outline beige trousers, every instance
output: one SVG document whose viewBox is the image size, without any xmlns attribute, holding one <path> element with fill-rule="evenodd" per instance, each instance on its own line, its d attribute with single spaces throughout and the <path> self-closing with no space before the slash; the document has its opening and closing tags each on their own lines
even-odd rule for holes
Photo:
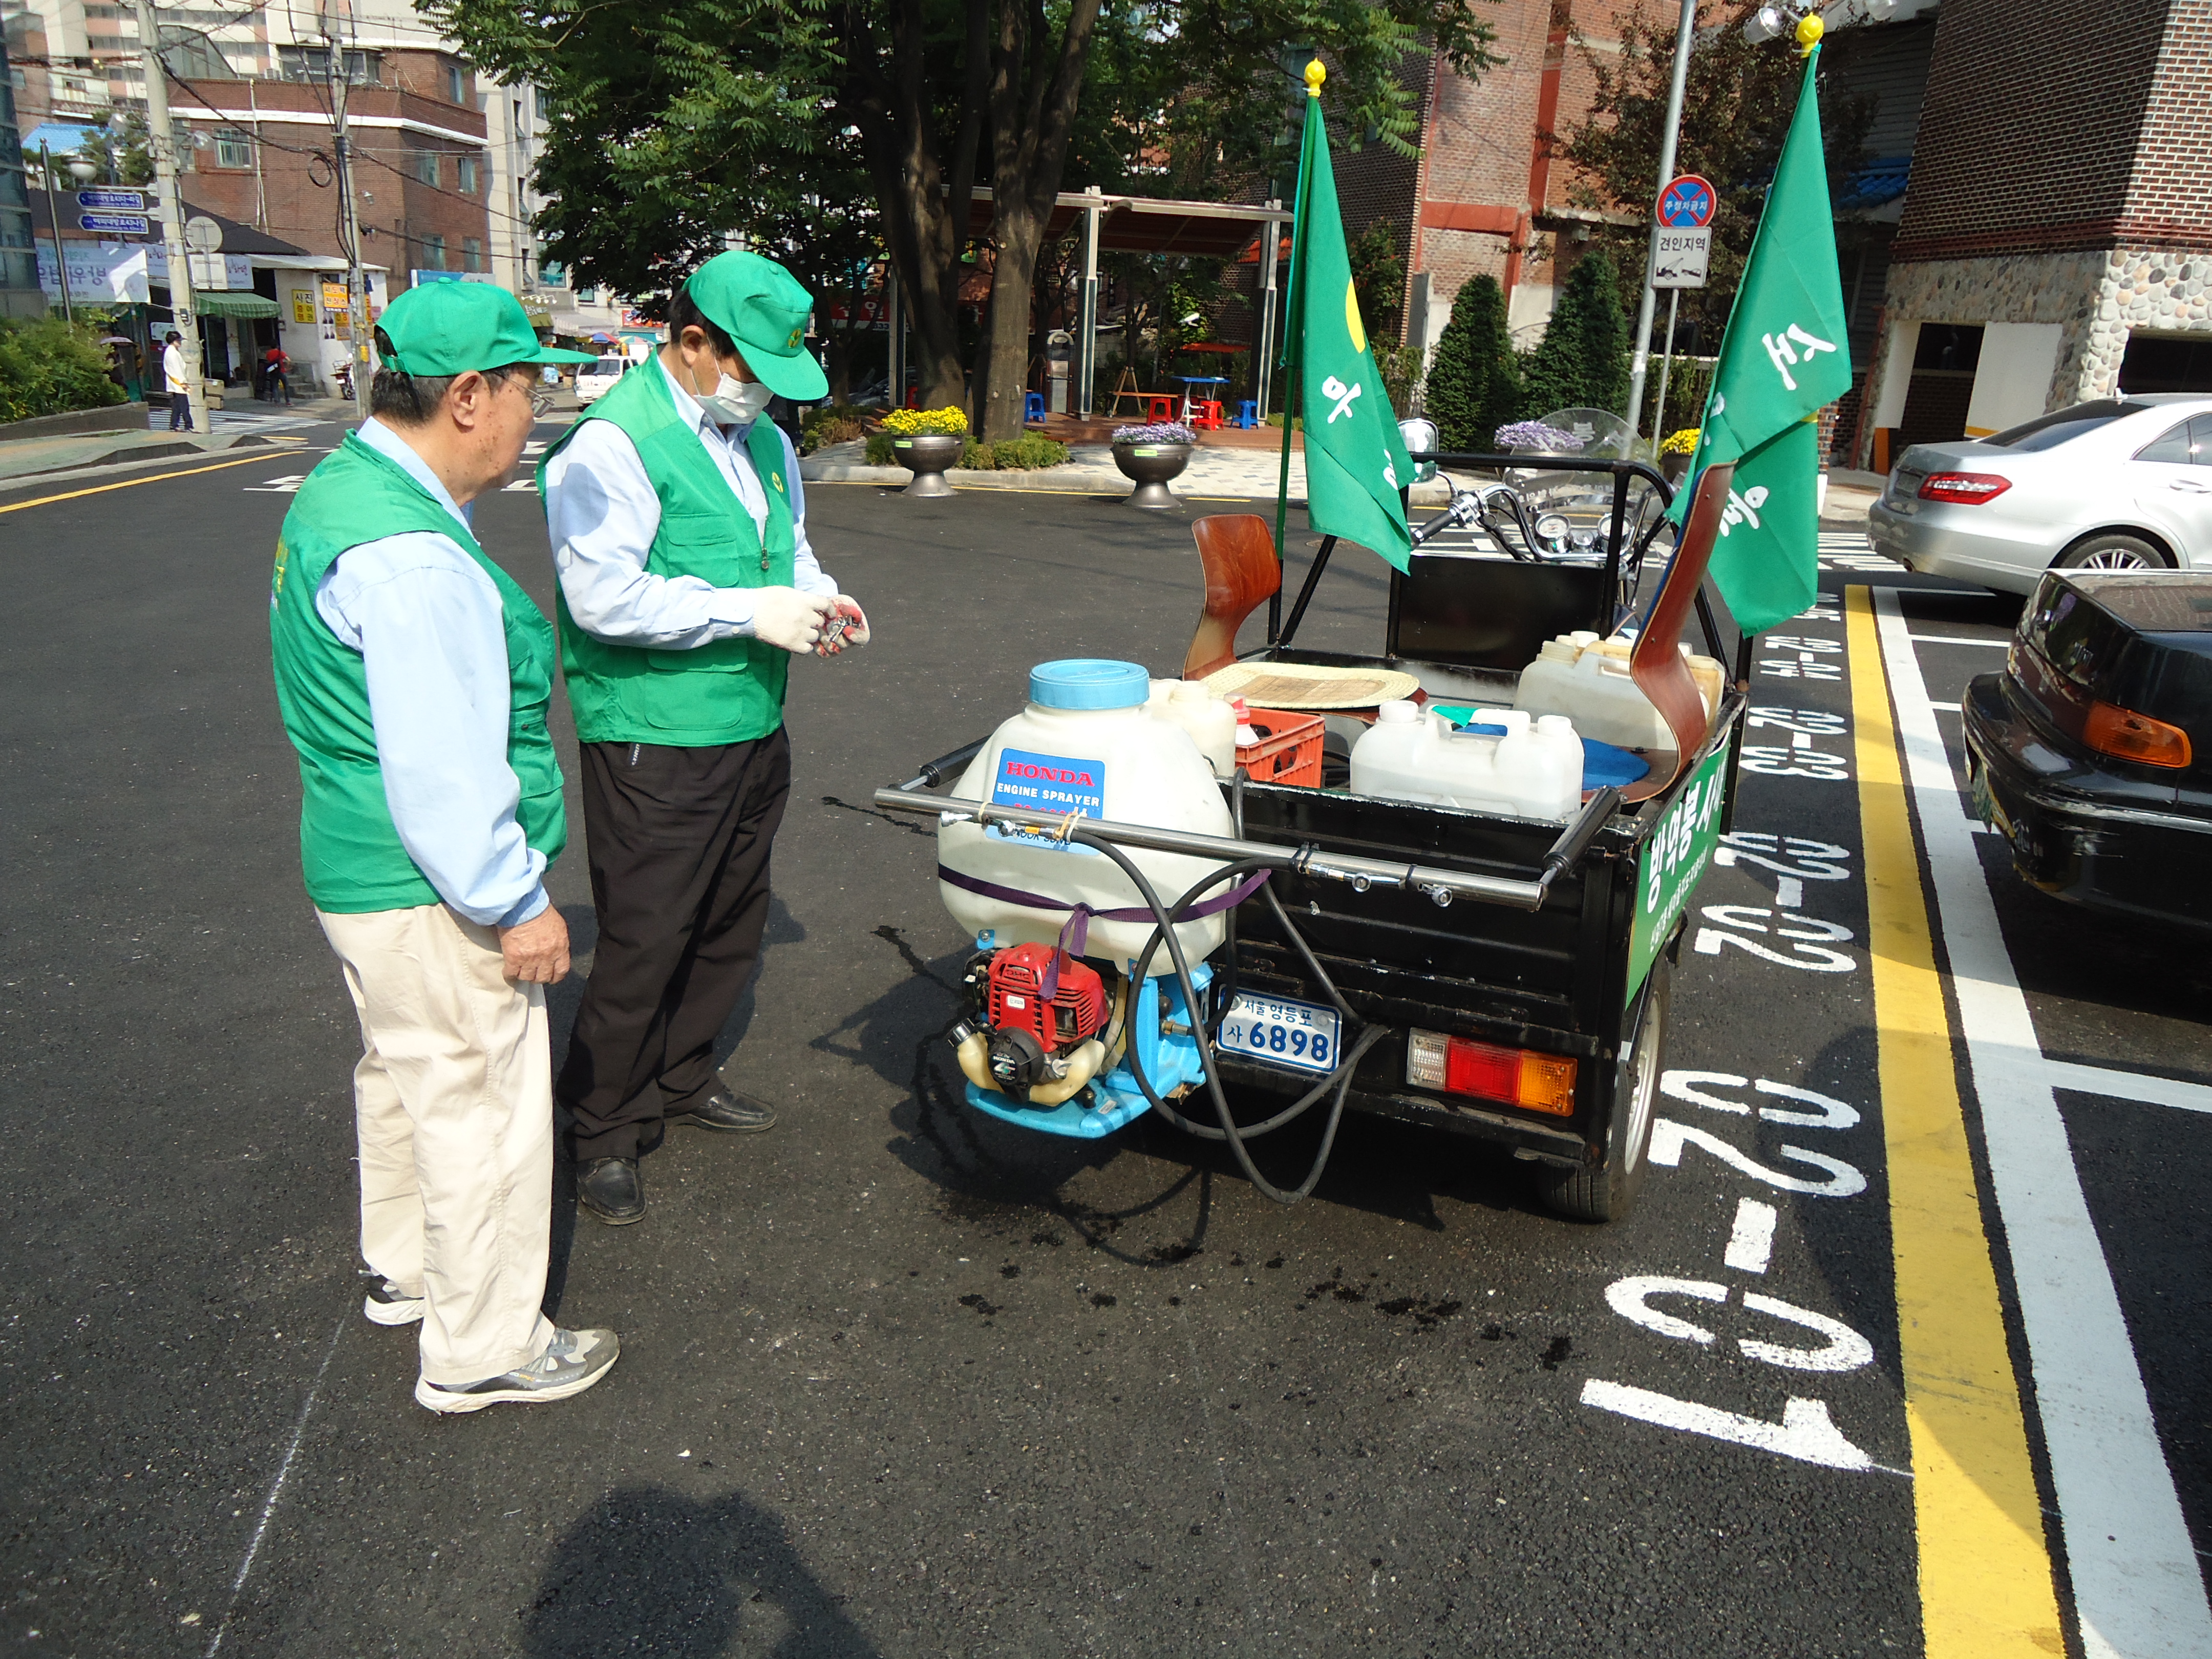
<svg viewBox="0 0 2212 1659">
<path fill-rule="evenodd" d="M 541 1354 L 554 1331 L 540 1311 L 548 1268 L 553 1127 L 548 1024 L 543 987 L 507 981 L 495 929 L 470 923 L 441 903 L 361 915 L 316 914 L 342 964 L 362 1028 L 364 1052 L 355 1073 L 362 1205 L 361 1250 L 371 1269 L 426 1299 L 420 1335 L 421 1375 L 435 1384 L 469 1384 L 518 1367 Z"/>
</svg>

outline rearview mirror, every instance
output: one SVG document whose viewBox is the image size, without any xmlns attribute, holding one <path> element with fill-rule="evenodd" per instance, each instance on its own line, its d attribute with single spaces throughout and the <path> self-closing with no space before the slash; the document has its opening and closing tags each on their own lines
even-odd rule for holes
<svg viewBox="0 0 2212 1659">
<path fill-rule="evenodd" d="M 1413 454 L 1434 453 L 1439 444 L 1439 429 L 1434 422 L 1424 417 L 1416 416 L 1402 420 L 1398 423 L 1401 437 L 1407 449 Z M 1438 469 L 1433 460 L 1416 463 L 1413 482 L 1425 483 L 1434 478 Z"/>
</svg>

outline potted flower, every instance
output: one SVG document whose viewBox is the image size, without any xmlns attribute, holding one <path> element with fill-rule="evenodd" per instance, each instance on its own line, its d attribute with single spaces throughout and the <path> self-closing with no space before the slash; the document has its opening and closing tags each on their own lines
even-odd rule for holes
<svg viewBox="0 0 2212 1659">
<path fill-rule="evenodd" d="M 914 475 L 903 493 L 921 497 L 947 496 L 954 493 L 944 477 L 945 471 L 961 459 L 967 443 L 968 419 L 960 409 L 948 407 L 927 410 L 893 410 L 883 416 L 881 428 L 891 434 L 893 449 L 899 464 L 908 467 Z"/>
<path fill-rule="evenodd" d="M 1172 422 L 1127 426 L 1116 428 L 1112 434 L 1112 452 L 1118 469 L 1135 483 L 1127 504 L 1147 509 L 1171 508 L 1176 499 L 1166 484 L 1184 471 L 1197 437 L 1189 426 Z"/>
<path fill-rule="evenodd" d="M 1564 455 L 1577 453 L 1585 447 L 1582 440 L 1573 433 L 1553 428 L 1536 419 L 1504 425 L 1495 430 L 1493 441 L 1498 451 L 1515 454 Z"/>
<path fill-rule="evenodd" d="M 1678 482 L 1686 475 L 1700 438 L 1700 428 L 1684 428 L 1669 434 L 1660 447 L 1660 468 L 1662 475 L 1671 483 Z"/>
</svg>

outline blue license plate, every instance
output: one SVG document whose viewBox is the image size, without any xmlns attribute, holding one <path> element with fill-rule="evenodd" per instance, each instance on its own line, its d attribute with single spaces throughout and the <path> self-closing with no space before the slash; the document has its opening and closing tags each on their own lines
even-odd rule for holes
<svg viewBox="0 0 2212 1659">
<path fill-rule="evenodd" d="M 1239 992 L 1222 1023 L 1218 1044 L 1224 1052 L 1291 1070 L 1316 1073 L 1330 1073 L 1339 1062 L 1340 1014 L 1335 1008 Z"/>
</svg>

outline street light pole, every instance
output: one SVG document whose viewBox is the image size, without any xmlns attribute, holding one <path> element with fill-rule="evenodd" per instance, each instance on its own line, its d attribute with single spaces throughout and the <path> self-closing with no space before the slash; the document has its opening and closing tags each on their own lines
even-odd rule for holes
<svg viewBox="0 0 2212 1659">
<path fill-rule="evenodd" d="M 73 325 L 73 313 L 64 255 L 59 234 L 59 220 L 56 202 L 52 160 L 47 142 L 42 139 L 40 149 L 46 192 L 48 199 L 50 226 L 50 239 L 52 242 L 57 263 L 58 276 L 65 322 Z"/>
<path fill-rule="evenodd" d="M 335 173 L 344 234 L 344 252 L 348 260 L 348 309 L 352 362 L 357 366 L 371 364 L 366 285 L 360 254 L 361 233 L 354 192 L 353 169 L 346 112 L 349 74 L 345 64 L 343 42 L 331 27 L 329 15 L 325 13 L 325 33 L 331 82 Z M 355 392 L 357 406 L 367 406 L 368 386 L 356 383 Z"/>
<path fill-rule="evenodd" d="M 1667 113 L 1662 133 L 1655 196 L 1674 178 L 1688 64 L 1695 31 L 1697 0 L 1681 0 Z M 1640 430 L 1641 404 L 1649 366 L 1649 349 L 1655 313 L 1658 232 L 1655 206 L 1654 221 L 1648 232 L 1647 260 L 1637 324 L 1626 417 L 1633 435 Z"/>
<path fill-rule="evenodd" d="M 154 0 L 136 0 L 149 129 L 149 144 L 155 160 L 173 326 L 180 336 L 180 350 L 186 366 L 187 399 L 194 428 L 203 432 L 210 430 L 201 364 L 201 344 L 184 232 L 184 210 L 179 185 L 175 152 Z"/>
</svg>

